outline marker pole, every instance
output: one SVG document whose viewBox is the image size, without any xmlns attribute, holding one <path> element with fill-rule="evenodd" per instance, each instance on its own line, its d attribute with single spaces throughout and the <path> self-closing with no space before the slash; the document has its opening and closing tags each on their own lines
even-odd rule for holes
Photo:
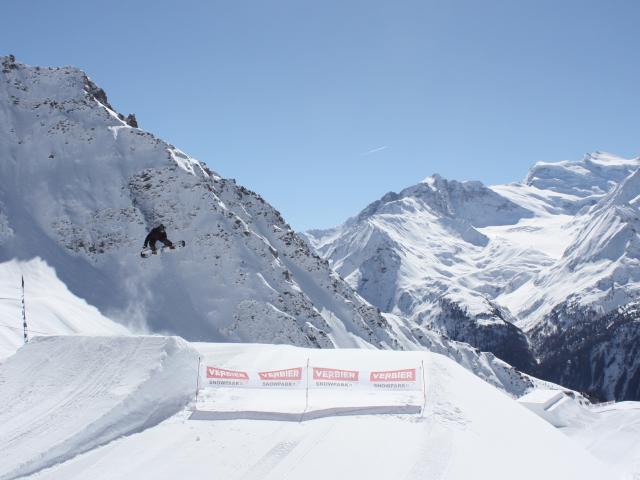
<svg viewBox="0 0 640 480">
<path fill-rule="evenodd" d="M 22 312 L 23 326 L 23 330 L 24 344 L 28 343 L 27 324 L 26 316 L 25 299 L 25 297 L 24 276 L 23 275 L 21 279 L 22 297 Z"/>
</svg>

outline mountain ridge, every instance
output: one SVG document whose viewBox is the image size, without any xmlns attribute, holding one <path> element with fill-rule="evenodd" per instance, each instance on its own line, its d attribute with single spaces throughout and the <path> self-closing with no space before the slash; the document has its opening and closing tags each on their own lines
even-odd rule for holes
<svg viewBox="0 0 640 480">
<path fill-rule="evenodd" d="M 34 329 L 46 334 L 92 334 L 96 328 L 90 321 L 86 326 L 75 316 L 87 314 L 116 333 L 124 331 L 114 320 L 136 332 L 171 333 L 196 341 L 282 343 L 318 348 L 347 347 L 393 349 L 432 349 L 453 358 L 472 372 L 515 397 L 545 383 L 525 375 L 492 355 L 429 332 L 412 332 L 404 318 L 382 313 L 359 295 L 285 222 L 280 213 L 258 194 L 220 175 L 167 142 L 144 130 L 111 108 L 106 94 L 81 70 L 71 67 L 29 67 L 10 57 L 0 57 L 0 222 L 0 263 L 7 266 L 1 294 L 15 296 L 16 272 L 27 273 L 27 285 L 56 287 L 56 299 L 34 297 L 29 287 L 28 307 L 46 311 L 46 319 L 37 319 Z M 172 240 L 185 240 L 188 246 L 172 255 L 141 259 L 139 253 L 148 230 L 162 221 Z M 2 329 L 3 356 L 11 353 L 21 342 L 19 329 Z M 29 276 L 31 271 L 43 278 L 36 284 Z M 16 305 L 6 311 L 17 318 Z M 65 309 L 64 305 L 77 305 L 83 308 Z"/>
<path fill-rule="evenodd" d="M 639 269 L 637 262 L 637 200 L 640 196 L 640 158 L 624 159 L 608 153 L 594 152 L 581 160 L 555 163 L 541 162 L 533 166 L 524 181 L 486 187 L 479 182 L 446 181 L 436 174 L 398 193 L 389 193 L 337 228 L 306 232 L 307 241 L 364 297 L 382 310 L 406 316 L 419 329 L 430 329 L 496 354 L 511 363 L 527 349 L 542 361 L 553 356 L 550 345 L 559 343 L 550 339 L 548 347 L 544 347 L 545 337 L 551 330 L 541 326 L 564 301 L 575 302 L 577 296 L 588 310 L 593 307 L 601 318 L 634 300 Z M 602 376 L 599 384 L 568 384 L 609 400 L 613 396 Z M 481 336 L 480 331 L 501 326 L 499 318 L 518 334 L 501 338 L 497 332 Z M 622 367 L 620 377 L 634 378 L 635 362 L 628 362 Z M 501 345 L 513 345 L 522 342 L 522 348 L 512 352 L 500 351 Z M 473 204 L 471 211 L 449 207 L 463 205 L 466 199 Z M 400 205 L 409 192 L 418 192 L 417 198 Z M 493 195 L 466 195 L 469 190 L 475 192 L 491 191 Z M 634 383 L 616 391 L 636 391 Z M 539 368 L 548 373 L 554 370 L 548 363 Z M 607 294 L 614 284 L 618 285 L 615 295 Z M 538 365 L 529 363 L 530 372 L 537 372 Z M 560 382 L 560 377 L 555 373 L 549 379 Z M 591 299 L 602 299 L 595 307 Z"/>
</svg>

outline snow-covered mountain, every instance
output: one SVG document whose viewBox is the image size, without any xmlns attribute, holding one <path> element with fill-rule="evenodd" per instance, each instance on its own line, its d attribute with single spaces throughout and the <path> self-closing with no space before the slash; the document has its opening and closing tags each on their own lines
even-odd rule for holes
<svg viewBox="0 0 640 480">
<path fill-rule="evenodd" d="M 490 351 L 525 370 L 540 372 L 553 380 L 604 398 L 640 398 L 640 368 L 637 361 L 638 325 L 633 314 L 638 296 L 638 237 L 639 159 L 624 159 L 597 151 L 580 161 L 535 164 L 523 182 L 489 187 L 476 182 L 447 181 L 436 175 L 397 194 L 389 193 L 340 226 L 330 230 L 306 232 L 307 240 L 361 295 L 382 310 L 409 317 L 414 329 L 426 331 L 431 329 Z M 542 362 L 539 368 L 532 360 L 532 353 Z M 589 341 L 578 341 L 589 332 Z M 566 340 L 571 331 L 574 339 Z"/>
<path fill-rule="evenodd" d="M 105 93 L 77 68 L 38 68 L 17 63 L 13 57 L 2 57 L 0 79 L 0 297 L 10 299 L 2 303 L 0 311 L 9 323 L 0 327 L 0 358 L 12 354 L 22 341 L 19 287 L 21 275 L 25 275 L 29 324 L 32 334 L 121 334 L 127 331 L 113 320 L 136 332 L 167 332 L 198 340 L 263 342 L 320 347 L 369 347 L 415 349 L 424 346 L 451 357 L 487 381 L 517 397 L 537 383 L 494 356 L 428 332 L 413 332 L 404 318 L 382 313 L 359 295 L 331 269 L 261 196 L 211 171 L 208 167 L 138 127 L 134 116 L 121 116 L 110 106 Z M 160 222 L 166 225 L 171 239 L 185 239 L 188 247 L 173 253 L 143 260 L 138 254 L 147 231 Z"/>
<path fill-rule="evenodd" d="M 546 293 L 533 297 L 529 302 L 532 311 L 543 302 L 553 305 L 553 309 L 531 328 L 531 335 L 541 358 L 541 365 L 546 375 L 557 380 L 566 380 L 573 376 L 572 382 L 583 390 L 598 392 L 609 398 L 640 399 L 640 211 L 637 206 L 640 196 L 640 169 L 625 179 L 607 195 L 580 217 L 582 224 L 575 239 L 565 252 L 561 262 L 538 277 L 536 285 Z"/>
<path fill-rule="evenodd" d="M 0 261 L 43 259 L 75 296 L 82 298 L 105 315 L 134 329 L 178 334 L 188 339 L 289 343 L 304 346 L 358 346 L 397 347 L 395 336 L 382 315 L 349 287 L 308 246 L 261 196 L 220 176 L 171 145 L 137 127 L 135 116 L 124 117 L 111 107 L 104 92 L 77 68 L 45 68 L 25 66 L 9 56 L 0 58 Z M 185 239 L 187 248 L 172 254 L 142 260 L 139 253 L 148 230 L 162 222 L 173 240 Z"/>
<path fill-rule="evenodd" d="M 361 295 L 382 310 L 408 317 L 418 331 L 436 330 L 458 341 L 467 342 L 483 350 L 491 351 L 508 362 L 524 370 L 532 369 L 534 363 L 525 334 L 516 326 L 510 313 L 494 301 L 495 294 L 514 274 L 531 275 L 542 264 L 549 263 L 545 255 L 532 249 L 504 249 L 494 243 L 479 229 L 492 225 L 508 225 L 533 216 L 532 212 L 503 197 L 480 183 L 449 181 L 435 175 L 397 194 L 391 193 L 364 209 L 361 213 L 338 228 L 326 232 L 314 231 L 308 232 L 309 241 Z M 518 257 L 524 253 L 529 260 L 523 264 Z"/>
<path fill-rule="evenodd" d="M 513 399 L 537 387 L 562 388 L 525 375 L 493 355 L 437 333 L 481 343 L 529 369 L 533 361 L 529 340 L 511 312 L 530 311 L 527 332 L 535 341 L 561 338 L 545 332 L 562 330 L 539 305 L 533 309 L 520 289 L 530 281 L 551 282 L 565 270 L 589 272 L 605 258 L 631 270 L 635 244 L 630 239 L 635 182 L 632 178 L 611 193 L 552 197 L 529 194 L 539 187 L 511 185 L 509 195 L 476 183 L 447 182 L 438 176 L 374 206 L 360 219 L 323 236 L 325 245 L 338 242 L 344 230 L 355 229 L 361 221 L 388 228 L 386 239 L 373 228 L 363 231 L 396 257 L 376 257 L 395 272 L 396 286 L 408 286 L 409 274 L 438 272 L 443 298 L 435 303 L 441 318 L 419 305 L 431 292 L 416 282 L 401 302 L 389 293 L 390 312 L 380 312 L 331 269 L 264 199 L 216 173 L 167 143 L 138 128 L 137 119 L 114 112 L 105 95 L 84 73 L 74 68 L 37 68 L 19 64 L 11 57 L 0 57 L 0 317 L 0 449 L 6 456 L 0 464 L 0 479 L 33 478 L 170 478 L 215 475 L 229 479 L 320 478 L 360 475 L 369 478 L 513 478 L 600 478 L 638 474 L 636 404 L 597 411 L 573 391 L 562 404 L 570 431 L 569 437 Z M 247 394 L 258 409 L 238 412 L 237 400 L 243 393 L 232 387 L 213 398 L 229 399 L 228 420 L 211 423 L 190 417 L 202 393 L 201 358 L 213 359 L 219 368 L 261 371 L 306 364 L 363 370 L 417 365 L 424 388 L 415 392 L 420 412 L 400 414 L 372 410 L 370 399 L 382 392 L 365 388 L 252 390 Z M 164 222 L 172 238 L 187 240 L 186 249 L 148 259 L 139 258 L 140 245 L 149 227 Z M 595 243 L 584 222 L 561 202 L 568 197 L 582 203 L 580 213 L 602 219 L 597 229 L 611 233 L 608 245 Z M 629 303 L 616 311 L 614 340 L 623 352 L 636 315 Z M 284 343 L 314 347 L 366 347 L 333 349 L 299 348 L 286 345 L 198 343 L 160 335 L 138 335 L 142 331 L 178 333 L 190 339 Z M 36 337 L 20 348 L 20 279 L 24 276 L 30 333 Z M 342 406 L 325 405 L 324 418 L 302 422 L 310 398 L 348 401 Z M 299 398 L 303 414 L 265 400 Z M 544 241 L 550 232 L 563 232 L 564 261 L 555 242 Z M 536 248 L 522 248 L 523 238 L 537 238 Z M 262 413 L 281 417 L 270 420 L 246 420 Z M 371 285 L 386 286 L 370 268 Z M 541 365 L 554 369 L 551 349 Z M 370 347 L 421 350 L 412 352 L 384 351 Z M 430 270 L 424 265 L 435 258 L 439 268 Z M 424 261 L 412 271 L 407 259 Z M 411 225 L 429 227 L 425 233 L 410 229 Z M 354 254 L 347 259 L 355 265 L 363 259 Z M 348 280 L 362 279 L 357 267 Z M 586 357 L 594 346 L 581 343 Z M 543 217 L 543 233 L 533 227 Z M 610 330 L 612 323 L 591 323 Z M 403 233 L 415 244 L 401 243 Z M 588 298 L 600 299 L 596 287 Z M 620 299 L 634 294 L 628 287 Z"/>
<path fill-rule="evenodd" d="M 0 296 L 9 299 L 1 304 L 3 317 L 14 321 L 20 318 L 19 287 L 21 274 L 25 276 L 29 325 L 32 334 L 123 334 L 127 330 L 112 320 L 116 320 L 135 332 L 171 332 L 196 340 L 244 341 L 326 347 L 367 346 L 402 349 L 428 348 L 452 358 L 488 382 L 516 397 L 540 383 L 490 354 L 432 333 L 413 330 L 406 318 L 379 312 L 342 280 L 286 223 L 262 197 L 212 172 L 208 167 L 138 127 L 134 116 L 121 116 L 109 105 L 106 94 L 79 69 L 27 67 L 11 57 L 2 57 L 0 84 Z M 186 239 L 187 248 L 171 254 L 142 260 L 138 254 L 148 229 L 162 221 L 173 239 Z M 23 340 L 20 323 L 0 327 L 0 358 L 12 354 Z"/>
<path fill-rule="evenodd" d="M 134 115 L 122 116 L 111 107 L 104 92 L 79 69 L 29 67 L 8 56 L 0 59 L 0 260 L 3 266 L 3 292 L 14 299 L 19 275 L 25 273 L 31 306 L 47 314 L 35 316 L 33 329 L 48 333 L 124 332 L 113 320 L 133 331 L 168 332 L 199 340 L 265 342 L 320 347 L 426 348 L 444 353 L 495 385 L 517 396 L 537 382 L 494 357 L 459 342 L 493 353 L 524 371 L 536 372 L 535 354 L 548 378 L 607 397 L 635 397 L 638 379 L 628 367 L 634 354 L 626 346 L 634 336 L 635 254 L 635 180 L 629 177 L 640 162 L 597 153 L 581 161 L 535 165 L 525 182 L 488 188 L 477 182 L 448 181 L 436 175 L 397 194 L 388 194 L 340 227 L 307 235 L 320 257 L 261 196 L 213 172 L 205 165 L 140 128 Z M 560 360 L 557 335 L 587 316 L 609 326 L 613 314 L 620 335 L 604 337 L 615 343 L 614 367 L 589 384 L 571 383 Z M 138 253 L 148 229 L 162 221 L 173 239 L 186 239 L 187 248 L 173 254 L 141 260 Z M 2 329 L 3 356 L 16 349 L 21 333 L 18 326 Z M 582 344 L 581 355 L 595 355 L 602 344 Z M 38 297 L 31 292 L 49 285 L 56 296 Z M 60 305 L 67 303 L 89 320 L 82 322 Z M 17 317 L 18 304 L 8 302 L 3 308 Z M 568 280 L 581 289 L 567 296 Z M 594 218 L 600 219 L 596 231 L 588 228 Z"/>
</svg>

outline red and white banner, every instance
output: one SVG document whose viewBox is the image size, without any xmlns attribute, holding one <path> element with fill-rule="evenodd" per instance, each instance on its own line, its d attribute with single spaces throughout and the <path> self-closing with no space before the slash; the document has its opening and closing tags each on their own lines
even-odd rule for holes
<svg viewBox="0 0 640 480">
<path fill-rule="evenodd" d="M 265 371 L 233 370 L 206 365 L 204 369 L 204 378 L 203 387 L 222 387 L 243 388 L 247 387 L 252 388 L 304 388 L 306 378 L 303 374 L 306 368 L 298 367 L 276 370 Z"/>
<path fill-rule="evenodd" d="M 422 385 L 418 381 L 417 372 L 415 368 L 411 368 L 411 369 L 372 371 L 370 373 L 369 379 L 372 385 L 376 388 L 393 389 L 398 390 L 405 389 L 420 389 Z"/>
<path fill-rule="evenodd" d="M 206 378 L 206 386 L 217 387 L 215 386 L 238 387 L 247 386 L 249 379 L 249 375 L 247 371 L 230 370 L 209 366 L 205 366 Z"/>
<path fill-rule="evenodd" d="M 262 372 L 258 372 L 258 375 L 263 387 L 288 388 L 294 388 L 303 386 L 303 367 L 297 367 L 293 368 Z"/>
<path fill-rule="evenodd" d="M 292 358 L 271 356 L 265 364 L 252 362 L 252 369 L 243 368 L 242 364 L 229 363 L 223 364 L 213 356 L 200 360 L 198 386 L 194 411 L 215 413 L 223 416 L 218 418 L 232 418 L 236 414 L 240 415 L 247 414 L 249 418 L 262 418 L 263 413 L 300 421 L 303 417 L 322 412 L 346 412 L 391 413 L 415 413 L 423 410 L 426 400 L 423 367 L 408 356 L 386 360 L 382 358 L 368 364 L 365 359 L 354 355 L 353 362 L 342 363 L 338 357 L 334 359 L 324 353 L 316 355 L 320 361 L 297 357 Z"/>
<path fill-rule="evenodd" d="M 264 372 L 259 372 L 259 376 L 261 380 L 266 381 L 284 380 L 299 381 L 302 379 L 302 367 Z"/>
<path fill-rule="evenodd" d="M 349 388 L 358 383 L 360 378 L 360 372 L 356 370 L 348 370 L 331 368 L 315 367 L 311 367 L 313 372 L 312 379 L 313 382 L 311 386 L 321 388 Z"/>
<path fill-rule="evenodd" d="M 415 368 L 405 368 L 369 370 L 315 366 L 272 369 L 266 369 L 262 371 L 226 369 L 205 364 L 202 387 L 207 388 L 225 387 L 238 388 L 298 388 L 345 389 L 408 390 L 422 390 L 422 375 L 419 367 Z"/>
</svg>

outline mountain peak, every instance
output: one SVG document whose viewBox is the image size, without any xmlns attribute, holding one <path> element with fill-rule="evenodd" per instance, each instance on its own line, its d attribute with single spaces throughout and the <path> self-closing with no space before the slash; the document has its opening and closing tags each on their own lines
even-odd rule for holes
<svg viewBox="0 0 640 480">
<path fill-rule="evenodd" d="M 638 167 L 640 163 L 640 157 L 636 157 L 629 159 L 624 158 L 614 154 L 606 152 L 597 151 L 585 154 L 582 161 L 585 163 L 593 163 L 611 167 L 624 165 L 634 167 Z"/>
<path fill-rule="evenodd" d="M 435 173 L 430 176 L 428 176 L 422 180 L 419 184 L 426 184 L 430 186 L 435 189 L 439 182 L 441 182 L 443 179 L 441 175 L 437 173 Z"/>
<path fill-rule="evenodd" d="M 13 103 L 17 105 L 20 101 L 39 104 L 54 102 L 53 105 L 63 105 L 68 102 L 77 102 L 83 99 L 96 101 L 110 112 L 124 125 L 139 128 L 135 114 L 131 113 L 126 116 L 119 112 L 110 104 L 105 91 L 97 85 L 93 81 L 83 70 L 73 66 L 55 67 L 48 67 L 30 66 L 17 61 L 14 55 L 0 56 L 1 73 L 5 76 L 8 90 Z"/>
<path fill-rule="evenodd" d="M 640 200 L 640 168 L 637 168 L 601 201 L 596 208 L 601 208 L 616 205 L 622 205 L 620 206 L 631 205 L 637 207 Z"/>
<path fill-rule="evenodd" d="M 603 196 L 640 166 L 640 158 L 625 159 L 608 153 L 594 152 L 585 155 L 581 161 L 563 161 L 554 163 L 538 162 L 532 167 L 524 181 L 525 184 L 540 189 L 571 196 L 575 198 L 585 198 L 595 196 Z"/>
</svg>

